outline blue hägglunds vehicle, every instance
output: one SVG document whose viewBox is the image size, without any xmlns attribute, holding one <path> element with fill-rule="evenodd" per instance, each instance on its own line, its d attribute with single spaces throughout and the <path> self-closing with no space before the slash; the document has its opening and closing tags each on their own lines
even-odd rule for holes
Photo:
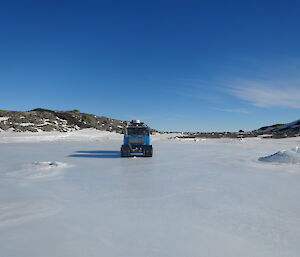
<svg viewBox="0 0 300 257">
<path fill-rule="evenodd" d="M 138 156 L 138 155 L 146 157 L 152 157 L 153 153 L 153 149 L 151 144 L 150 143 L 150 128 L 143 123 L 138 120 L 134 120 L 130 122 L 130 124 L 123 130 L 124 136 L 124 142 L 121 148 L 121 157 L 123 157 Z"/>
</svg>

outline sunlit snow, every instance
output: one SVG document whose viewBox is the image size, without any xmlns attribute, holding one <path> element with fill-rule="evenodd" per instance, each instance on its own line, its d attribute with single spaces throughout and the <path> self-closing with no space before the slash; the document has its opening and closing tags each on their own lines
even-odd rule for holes
<svg viewBox="0 0 300 257">
<path fill-rule="evenodd" d="M 177 140 L 175 136 L 165 135 L 152 136 L 154 149 L 154 158 L 120 158 L 119 151 L 123 135 L 92 130 L 82 130 L 65 133 L 54 132 L 26 133 L 0 132 L 0 255 L 7 257 L 67 257 L 98 256 L 111 257 L 166 257 L 232 256 L 297 257 L 300 253 L 300 207 L 299 203 L 300 189 L 300 165 L 262 162 L 258 158 L 287 149 L 296 149 L 300 144 L 300 138 L 280 139 L 260 139 L 254 138 L 241 140 L 233 139 Z"/>
<path fill-rule="evenodd" d="M 283 163 L 294 164 L 300 164 L 300 148 L 298 147 L 296 147 L 290 150 L 282 150 L 275 153 L 271 155 L 263 157 L 260 157 L 259 160 L 265 162 Z"/>
</svg>

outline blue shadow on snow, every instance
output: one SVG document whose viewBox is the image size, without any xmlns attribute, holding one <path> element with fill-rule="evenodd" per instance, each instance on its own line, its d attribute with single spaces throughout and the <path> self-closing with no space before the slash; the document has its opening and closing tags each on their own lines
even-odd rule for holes
<svg viewBox="0 0 300 257">
<path fill-rule="evenodd" d="M 120 155 L 120 151 L 112 151 L 100 150 L 94 151 L 95 150 L 91 151 L 76 151 L 76 154 L 69 155 L 68 157 L 89 158 L 121 158 Z"/>
</svg>

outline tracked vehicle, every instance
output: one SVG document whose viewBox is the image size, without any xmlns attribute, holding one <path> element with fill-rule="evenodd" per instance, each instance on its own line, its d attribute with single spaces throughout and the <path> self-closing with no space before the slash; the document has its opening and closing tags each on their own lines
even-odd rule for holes
<svg viewBox="0 0 300 257">
<path fill-rule="evenodd" d="M 130 123 L 127 127 L 123 129 L 124 139 L 123 145 L 121 147 L 121 157 L 140 156 L 148 157 L 152 157 L 153 153 L 153 149 L 151 144 L 150 143 L 150 128 L 143 123 L 138 120 L 134 120 L 130 122 Z"/>
</svg>

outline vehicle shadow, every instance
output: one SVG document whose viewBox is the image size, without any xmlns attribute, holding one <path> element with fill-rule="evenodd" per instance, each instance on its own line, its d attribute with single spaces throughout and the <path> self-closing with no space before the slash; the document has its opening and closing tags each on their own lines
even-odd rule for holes
<svg viewBox="0 0 300 257">
<path fill-rule="evenodd" d="M 67 157 L 84 158 L 121 158 L 120 155 L 120 151 L 112 151 L 100 150 L 94 151 L 95 150 L 91 151 L 76 151 L 75 154 L 72 154 Z"/>
</svg>

